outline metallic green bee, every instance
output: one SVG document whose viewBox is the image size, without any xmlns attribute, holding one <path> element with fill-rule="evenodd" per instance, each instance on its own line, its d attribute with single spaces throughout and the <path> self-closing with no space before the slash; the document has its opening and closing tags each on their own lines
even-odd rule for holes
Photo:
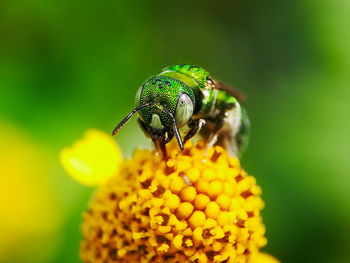
<svg viewBox="0 0 350 263">
<path fill-rule="evenodd" d="M 166 149 L 165 145 L 175 136 L 180 149 L 184 150 L 184 144 L 192 137 L 199 132 L 208 143 L 208 148 L 215 144 L 221 145 L 227 149 L 232 156 L 236 156 L 241 150 L 246 143 L 249 124 L 248 118 L 238 101 L 242 99 L 242 94 L 219 81 L 213 79 L 206 70 L 199 67 L 188 65 L 175 65 L 164 68 L 160 74 L 150 77 L 138 90 L 136 96 L 136 107 L 117 125 L 112 134 L 115 135 L 130 118 L 137 112 L 140 126 L 146 135 L 152 139 L 157 149 L 162 153 L 166 160 Z M 188 130 L 182 141 L 179 128 L 188 125 Z"/>
</svg>

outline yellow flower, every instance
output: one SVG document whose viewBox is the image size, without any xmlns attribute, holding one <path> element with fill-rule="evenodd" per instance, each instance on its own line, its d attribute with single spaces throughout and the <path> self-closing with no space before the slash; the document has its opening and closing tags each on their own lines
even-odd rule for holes
<svg viewBox="0 0 350 263">
<path fill-rule="evenodd" d="M 248 175 L 241 167 L 238 159 L 229 156 L 226 150 L 218 146 L 210 148 L 205 157 L 205 144 L 201 141 L 194 146 L 189 142 L 180 154 L 176 144 L 170 144 L 167 149 L 170 157 L 167 162 L 161 160 L 157 152 L 146 150 L 136 150 L 132 159 L 123 161 L 120 168 L 120 172 L 111 177 L 96 193 L 84 217 L 82 228 L 83 238 L 81 245 L 81 257 L 84 262 L 222 262 L 277 263 L 273 258 L 260 253 L 259 249 L 266 245 L 265 230 L 260 214 L 264 204 L 260 197 L 261 191 L 254 178 Z M 91 175 L 98 178 L 100 170 L 98 170 Z"/>
<path fill-rule="evenodd" d="M 122 157 L 118 147 L 111 138 L 111 137 L 104 133 L 97 130 L 92 129 L 87 131 L 84 138 L 76 142 L 71 148 L 67 148 L 61 151 L 60 158 L 62 164 L 68 173 L 76 180 L 85 185 L 92 186 L 96 186 L 104 184 L 109 178 L 117 173 L 120 166 L 119 163 Z"/>
</svg>

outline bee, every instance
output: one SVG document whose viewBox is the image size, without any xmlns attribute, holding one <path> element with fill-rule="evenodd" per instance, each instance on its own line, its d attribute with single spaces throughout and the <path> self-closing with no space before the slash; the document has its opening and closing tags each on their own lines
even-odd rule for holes
<svg viewBox="0 0 350 263">
<path fill-rule="evenodd" d="M 115 135 L 136 112 L 138 115 L 138 122 L 147 137 L 151 138 L 154 143 L 157 150 L 160 151 L 164 159 L 167 159 L 166 146 L 175 136 L 178 145 L 181 151 L 184 149 L 184 144 L 198 133 L 205 139 L 208 148 L 217 144 L 226 148 L 231 156 L 237 156 L 242 150 L 247 143 L 249 124 L 249 120 L 245 111 L 239 103 L 244 99 L 242 94 L 238 91 L 217 80 L 213 79 L 207 71 L 200 67 L 188 65 L 173 65 L 164 68 L 162 72 L 147 79 L 144 83 L 138 90 L 136 94 L 136 106 L 116 127 L 111 134 Z M 179 129 L 187 125 L 187 131 L 182 139 Z"/>
</svg>

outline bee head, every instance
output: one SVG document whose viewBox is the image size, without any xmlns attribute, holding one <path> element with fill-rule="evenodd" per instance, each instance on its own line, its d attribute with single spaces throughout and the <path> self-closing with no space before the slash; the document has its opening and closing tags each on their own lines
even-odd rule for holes
<svg viewBox="0 0 350 263">
<path fill-rule="evenodd" d="M 158 75 L 148 79 L 139 89 L 136 94 L 136 108 L 117 126 L 113 132 L 113 134 L 117 133 L 120 128 L 128 121 L 136 111 L 145 131 L 154 141 L 159 140 L 164 140 L 175 135 L 180 147 L 183 148 L 182 142 L 179 133 L 178 128 L 186 124 L 193 114 L 195 106 L 195 101 L 193 91 L 184 83 L 176 79 L 162 75 Z"/>
<path fill-rule="evenodd" d="M 150 102 L 152 106 L 143 109 L 138 112 L 139 117 L 145 124 L 145 125 L 155 129 L 164 129 L 166 130 L 172 127 L 172 120 L 169 114 L 170 113 L 175 119 L 177 127 L 183 126 L 191 117 L 194 111 L 195 101 L 192 89 L 182 82 L 176 79 L 166 76 L 159 75 L 150 78 L 138 89 L 136 96 L 136 105 L 142 105 Z M 166 109 L 170 112 L 166 113 Z"/>
</svg>

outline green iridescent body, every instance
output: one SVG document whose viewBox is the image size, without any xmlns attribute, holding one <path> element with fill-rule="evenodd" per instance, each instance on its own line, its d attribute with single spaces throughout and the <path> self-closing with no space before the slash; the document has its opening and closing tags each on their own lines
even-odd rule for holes
<svg viewBox="0 0 350 263">
<path fill-rule="evenodd" d="M 138 121 L 145 134 L 153 140 L 157 148 L 162 152 L 166 159 L 166 150 L 165 145 L 175 136 L 181 149 L 186 142 L 199 132 L 208 143 L 208 148 L 215 144 L 221 145 L 227 149 L 231 155 L 238 155 L 247 140 L 247 133 L 249 125 L 249 121 L 239 102 L 240 93 L 220 82 L 213 79 L 208 72 L 201 68 L 189 65 L 175 65 L 164 68 L 160 74 L 151 77 L 141 86 L 136 95 L 136 108 L 117 126 L 113 132 L 114 135 L 130 118 L 136 111 L 138 114 Z M 188 126 L 188 130 L 182 142 L 178 129 L 186 125 Z"/>
</svg>

